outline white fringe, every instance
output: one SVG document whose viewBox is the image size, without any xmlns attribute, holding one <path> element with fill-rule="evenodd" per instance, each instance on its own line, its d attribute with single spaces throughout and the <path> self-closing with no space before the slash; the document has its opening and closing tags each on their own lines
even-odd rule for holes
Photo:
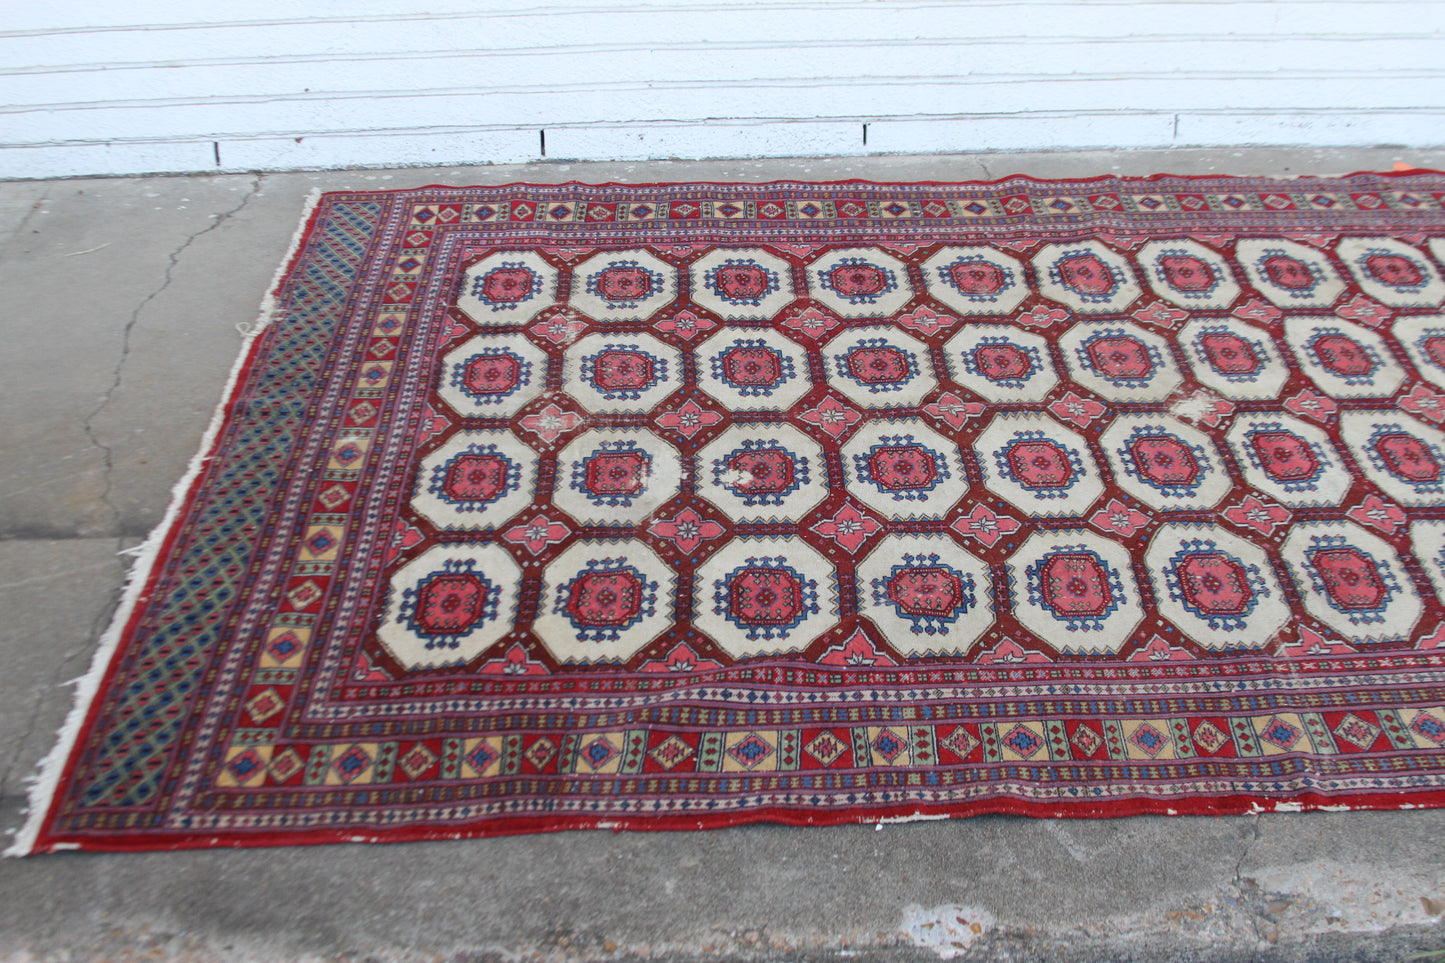
<svg viewBox="0 0 1445 963">
<path fill-rule="evenodd" d="M 178 519 L 184 499 L 211 455 L 251 346 L 273 320 L 278 308 L 276 293 L 298 251 L 315 208 L 321 199 L 321 190 L 313 189 L 308 195 L 298 227 L 260 305 L 257 320 L 244 331 L 242 345 L 205 434 L 183 477 L 173 487 L 165 517 L 141 545 L 120 554 L 134 555 L 136 560 L 127 576 L 119 607 L 102 637 L 87 674 L 72 682 L 77 686 L 73 706 L 50 753 L 39 764 L 28 791 L 28 817 L 3 855 L 13 857 L 30 855 L 51 808 L 60 779 L 73 752 L 82 727 L 121 640 L 122 633 L 138 605 L 148 600 L 141 597 L 165 540 Z M 55 844 L 54 849 L 79 849 L 77 844 Z"/>
</svg>

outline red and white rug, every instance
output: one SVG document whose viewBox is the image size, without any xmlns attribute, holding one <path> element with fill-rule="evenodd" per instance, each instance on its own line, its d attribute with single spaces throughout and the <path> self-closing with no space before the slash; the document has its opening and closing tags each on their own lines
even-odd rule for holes
<svg viewBox="0 0 1445 963">
<path fill-rule="evenodd" d="M 13 851 L 132 849 L 442 838 L 578 828 L 697 829 L 761 820 L 828 823 L 995 812 L 1077 816 L 1445 805 L 1445 175 L 1416 173 L 1289 181 L 1212 178 L 958 184 L 695 184 L 447 188 L 322 195 L 173 511 L 146 551 Z"/>
</svg>

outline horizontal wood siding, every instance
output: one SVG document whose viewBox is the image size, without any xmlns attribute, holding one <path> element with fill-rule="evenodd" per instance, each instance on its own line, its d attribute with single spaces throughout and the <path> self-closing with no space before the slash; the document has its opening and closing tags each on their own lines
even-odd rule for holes
<svg viewBox="0 0 1445 963">
<path fill-rule="evenodd" d="M 1250 144 L 1445 146 L 1445 3 L 1422 0 L 976 0 L 856 0 L 607 2 L 574 0 L 564 6 L 523 8 L 514 0 L 429 0 L 202 3 L 197 10 L 158 0 L 102 5 L 86 0 L 7 7 L 0 48 L 0 176 L 401 164 L 515 162 L 547 158 L 596 159 Z"/>
</svg>

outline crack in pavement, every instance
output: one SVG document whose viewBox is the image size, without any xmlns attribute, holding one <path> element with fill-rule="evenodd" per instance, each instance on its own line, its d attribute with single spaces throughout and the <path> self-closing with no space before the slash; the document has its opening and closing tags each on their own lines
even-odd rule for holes
<svg viewBox="0 0 1445 963">
<path fill-rule="evenodd" d="M 148 305 L 171 285 L 174 271 L 183 252 L 202 236 L 215 230 L 243 209 L 261 191 L 265 177 L 265 173 L 255 173 L 250 189 L 237 205 L 231 209 L 212 216 L 212 223 L 186 237 L 182 243 L 168 255 L 168 261 L 161 284 L 141 301 L 131 313 L 123 329 L 120 355 L 115 366 L 112 380 L 97 406 L 87 415 L 82 424 L 85 435 L 102 454 L 102 486 L 98 499 L 109 512 L 114 533 L 123 531 L 122 519 L 116 506 L 111 502 L 113 458 L 113 449 L 100 440 L 94 425 L 95 420 L 110 404 L 123 381 L 123 373 L 131 348 L 131 337 L 142 313 Z"/>
<path fill-rule="evenodd" d="M 90 572 L 105 567 L 108 563 L 87 565 L 74 569 L 29 577 L 15 581 L 0 583 L 0 591 L 8 590 L 69 578 L 76 574 L 83 572 Z"/>
<path fill-rule="evenodd" d="M 39 209 L 49 200 L 52 188 L 47 186 L 41 196 L 31 206 L 15 229 L 5 241 L 6 248 L 20 239 L 24 230 Z"/>
<path fill-rule="evenodd" d="M 68 672 L 67 667 L 78 658 L 93 652 L 102 632 L 109 623 L 119 602 L 120 590 L 127 578 L 123 575 L 93 619 L 85 640 L 66 654 L 52 672 L 48 684 L 40 687 L 22 733 L 13 743 L 13 748 L 0 773 L 0 799 L 9 798 L 11 779 L 31 738 L 37 732 L 40 717 L 47 701 L 63 684 L 63 678 Z M 71 575 L 78 571 L 89 571 L 100 566 L 82 566 L 56 575 Z"/>
<path fill-rule="evenodd" d="M 102 454 L 102 488 L 98 498 L 110 515 L 118 551 L 124 549 L 127 538 L 118 509 L 111 501 L 113 458 L 113 449 L 101 440 L 95 429 L 95 420 L 109 405 L 123 381 L 124 369 L 130 353 L 132 334 L 147 306 L 169 288 L 181 255 L 202 236 L 215 230 L 246 207 L 264 186 L 265 174 L 257 173 L 253 177 L 250 189 L 234 207 L 212 216 L 210 224 L 190 234 L 170 253 L 161 283 L 133 309 L 123 329 L 120 354 L 113 371 L 113 378 L 97 406 L 87 415 L 82 424 L 85 435 Z M 86 640 L 68 653 L 56 666 L 48 685 L 40 688 L 24 729 L 0 772 L 0 798 L 8 798 L 12 778 L 25 748 L 36 733 L 46 702 L 60 686 L 72 663 L 94 649 L 119 604 L 121 590 L 127 579 L 123 576 L 114 587 L 94 619 Z"/>
<path fill-rule="evenodd" d="M 1249 833 L 1245 838 L 1243 847 L 1235 863 L 1235 869 L 1232 881 L 1236 888 L 1242 889 L 1246 887 L 1246 881 L 1241 874 L 1243 865 L 1255 843 L 1261 838 L 1260 813 L 1249 813 L 1250 822 Z M 1248 885 L 1253 885 L 1253 880 L 1248 880 Z"/>
<path fill-rule="evenodd" d="M 1251 851 L 1261 836 L 1261 813 L 1251 813 L 1249 830 L 1244 839 L 1242 848 L 1236 860 L 1232 884 L 1239 896 L 1240 907 L 1244 912 L 1257 939 L 1263 942 L 1267 942 L 1265 934 L 1261 927 L 1263 915 L 1254 904 L 1259 902 L 1256 882 L 1251 878 L 1242 877 L 1242 868 Z"/>
</svg>

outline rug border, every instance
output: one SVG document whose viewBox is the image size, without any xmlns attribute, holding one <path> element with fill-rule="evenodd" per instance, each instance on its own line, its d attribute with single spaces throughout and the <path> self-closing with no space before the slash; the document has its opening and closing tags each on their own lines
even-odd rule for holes
<svg viewBox="0 0 1445 963">
<path fill-rule="evenodd" d="M 1184 174 L 1158 173 L 1147 175 L 1104 174 L 1091 177 L 1041 177 L 1020 173 L 979 180 L 952 179 L 946 180 L 876 180 L 868 178 L 851 178 L 803 180 L 788 178 L 752 181 L 729 180 L 621 181 L 590 181 L 576 180 L 541 182 L 521 180 L 498 183 L 441 184 L 431 183 L 411 187 L 381 188 L 373 190 L 345 189 L 323 192 L 328 194 L 399 194 L 430 190 L 456 190 L 524 188 L 557 189 L 570 187 L 591 188 L 658 188 L 688 186 L 762 188 L 783 185 L 802 187 L 821 187 L 851 185 L 882 187 L 939 187 L 962 186 L 987 187 L 1020 180 L 1038 184 L 1089 184 L 1111 181 L 1125 183 L 1151 183 L 1163 180 L 1198 181 L 1214 180 L 1295 182 L 1317 180 L 1345 180 L 1363 176 L 1401 178 L 1423 175 L 1445 176 L 1445 169 L 1411 167 L 1385 171 L 1359 170 L 1329 174 L 1306 173 L 1286 176 L 1239 174 Z"/>
<path fill-rule="evenodd" d="M 122 841 L 40 841 L 81 732 L 86 728 L 122 641 L 155 574 L 155 568 L 218 445 L 222 430 L 231 416 L 235 392 L 255 358 L 261 336 L 277 316 L 280 292 L 314 227 L 320 205 L 327 196 L 346 194 L 403 194 L 429 190 L 607 188 L 694 186 L 760 188 L 782 185 L 805 187 L 860 185 L 876 187 L 993 186 L 1020 180 L 1038 184 L 1151 183 L 1166 180 L 1298 181 L 1343 180 L 1365 176 L 1395 178 L 1445 174 L 1431 167 L 1287 176 L 1223 174 L 1169 174 L 1044 178 L 1018 173 L 985 180 L 876 180 L 857 178 L 827 180 L 588 182 L 575 180 L 547 183 L 512 181 L 500 184 L 424 185 L 373 190 L 313 188 L 306 196 L 299 222 L 262 301 L 255 322 L 247 329 L 207 428 L 183 476 L 173 485 L 164 517 L 137 548 L 123 552 L 136 558 L 124 581 L 119 603 L 84 675 L 75 680 L 75 699 L 54 745 L 28 777 L 26 819 L 0 857 L 19 857 L 64 851 L 120 852 L 463 839 L 576 830 L 692 830 L 768 822 L 792 826 L 907 823 L 994 814 L 1052 818 L 1118 818 L 1142 815 L 1233 815 L 1271 812 L 1405 810 L 1445 807 L 1445 790 L 1421 793 L 1373 793 L 1344 802 L 1312 792 L 1285 801 L 1243 794 L 1203 798 L 1117 800 L 1102 806 L 1085 800 L 1049 802 L 999 798 L 931 805 L 902 804 L 816 813 L 773 807 L 741 813 L 623 817 L 553 816 L 520 817 L 449 829 L 409 827 L 380 831 L 318 829 L 222 837 L 212 833 L 153 833 L 129 835 Z"/>
<path fill-rule="evenodd" d="M 1404 178 L 1425 174 L 1445 176 L 1445 169 L 1411 167 L 1394 171 L 1350 171 L 1339 174 L 1302 174 L 1290 175 L 1250 174 L 1146 174 L 1142 175 L 1102 174 L 1088 178 L 1043 178 L 1030 174 L 1009 174 L 979 181 L 952 179 L 945 181 L 876 181 L 870 178 L 839 178 L 830 180 L 800 181 L 794 178 L 774 178 L 767 181 L 710 181 L 706 179 L 691 181 L 507 181 L 500 184 L 420 184 L 410 188 L 338 189 L 324 194 L 409 194 L 416 191 L 470 191 L 474 189 L 533 188 L 625 188 L 714 187 L 764 188 L 784 184 L 800 187 L 836 187 L 849 184 L 861 184 L 873 187 L 988 187 L 1013 181 L 1029 181 L 1035 184 L 1097 184 L 1102 181 L 1133 182 L 1137 184 L 1152 184 L 1156 181 L 1277 181 L 1286 183 L 1298 181 L 1343 181 L 1360 176 L 1379 178 Z"/>
<path fill-rule="evenodd" d="M 63 852 L 173 852 L 216 849 L 231 850 L 294 846 L 452 841 L 577 831 L 637 831 L 670 832 L 721 829 L 764 823 L 793 827 L 813 826 L 872 825 L 878 830 L 888 825 L 970 818 L 986 815 L 1043 818 L 1213 817 L 1283 813 L 1427 810 L 1445 808 L 1445 789 L 1422 794 L 1380 793 L 1357 797 L 1344 802 L 1314 793 L 1287 800 L 1274 800 L 1242 794 L 1194 799 L 1132 799 L 1101 803 L 1089 801 L 1045 802 L 999 799 L 929 805 L 906 804 L 839 811 L 809 812 L 794 808 L 773 807 L 736 813 L 603 817 L 581 815 L 513 817 L 488 824 L 478 823 L 450 828 L 399 827 L 387 830 L 309 829 L 222 836 L 214 833 L 148 833 L 129 835 L 122 841 L 87 839 L 84 843 L 58 842 L 38 845 L 29 852 L 5 855 L 35 856 Z"/>
<path fill-rule="evenodd" d="M 306 196 L 299 222 L 258 308 L 256 320 L 248 327 L 238 326 L 244 337 L 204 434 L 182 477 L 171 488 L 165 515 L 139 546 L 121 553 L 136 557 L 125 579 L 117 608 L 99 642 L 86 673 L 72 682 L 76 688 L 73 704 L 50 752 L 43 757 L 29 777 L 24 824 L 14 833 L 13 842 L 0 856 L 13 857 L 81 847 L 65 843 L 39 844 L 39 840 L 81 732 L 86 727 L 123 638 L 155 573 L 156 566 L 196 488 L 205 467 L 217 448 L 222 431 L 231 414 L 234 396 L 244 374 L 252 364 L 261 336 L 278 315 L 280 290 L 300 255 L 302 246 L 309 235 L 324 192 L 314 187 Z"/>
</svg>

